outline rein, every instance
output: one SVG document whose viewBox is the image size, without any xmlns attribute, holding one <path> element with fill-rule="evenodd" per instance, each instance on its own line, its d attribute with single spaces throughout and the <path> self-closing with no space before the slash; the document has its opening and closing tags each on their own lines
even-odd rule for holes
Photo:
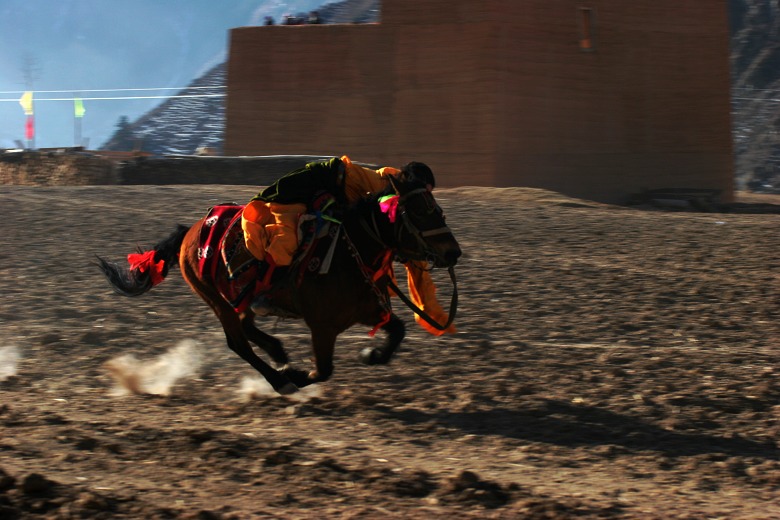
<svg viewBox="0 0 780 520">
<path fill-rule="evenodd" d="M 389 288 L 414 312 L 430 325 L 436 329 L 442 331 L 447 329 L 453 322 L 457 313 L 458 296 L 457 283 L 454 271 L 454 267 L 450 266 L 448 271 L 453 287 L 453 293 L 451 299 L 447 322 L 443 325 L 438 323 L 426 313 L 412 302 L 393 281 L 391 276 L 387 275 L 388 280 L 387 283 Z M 351 256 L 355 259 L 365 280 L 371 287 L 386 312 L 391 313 L 392 311 L 387 295 L 379 289 L 376 283 L 381 276 L 376 275 L 383 274 L 384 261 L 373 277 L 371 274 L 371 269 L 364 263 L 360 254 L 345 231 L 342 235 L 349 248 Z M 386 256 L 386 260 L 390 259 Z"/>
<path fill-rule="evenodd" d="M 447 321 L 444 325 L 438 323 L 424 311 L 412 302 L 392 280 L 392 276 L 388 276 L 388 286 L 403 302 L 409 308 L 422 319 L 434 328 L 441 331 L 446 330 L 454 321 L 457 309 L 458 299 L 457 283 L 454 269 L 451 265 L 448 270 L 453 289 Z M 388 255 L 372 277 L 371 270 L 362 259 L 360 254 L 344 229 L 343 237 L 347 243 L 351 254 L 356 261 L 367 283 L 371 285 L 373 291 L 377 296 L 383 307 L 388 313 L 392 313 L 388 296 L 375 284 L 384 272 Z M 401 212 L 401 226 L 397 226 L 397 240 L 400 244 L 402 231 L 405 230 L 412 235 L 421 246 L 424 251 L 428 248 L 422 237 L 451 232 L 447 226 L 427 231 L 421 231 L 412 224 L 406 214 Z M 389 252 L 391 250 L 382 239 L 376 220 L 375 213 L 371 213 L 371 225 L 364 218 L 360 218 L 361 225 L 371 238 Z M 411 192 L 401 197 L 401 201 L 410 195 L 427 190 L 421 189 Z"/>
<path fill-rule="evenodd" d="M 414 304 L 409 298 L 405 296 L 392 280 L 389 280 L 388 285 L 408 307 L 430 325 L 436 329 L 442 331 L 447 329 L 454 321 L 457 309 L 458 295 L 456 279 L 454 271 L 454 267 L 449 267 L 448 272 L 453 285 L 453 290 L 447 322 L 443 325 L 439 324 L 425 312 Z"/>
</svg>

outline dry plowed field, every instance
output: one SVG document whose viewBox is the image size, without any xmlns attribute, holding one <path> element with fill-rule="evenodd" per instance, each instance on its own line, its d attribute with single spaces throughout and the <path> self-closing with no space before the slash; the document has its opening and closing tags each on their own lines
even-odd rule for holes
<svg viewBox="0 0 780 520">
<path fill-rule="evenodd" d="M 93 262 L 95 253 L 119 261 L 137 245 L 149 246 L 166 237 L 177 223 L 193 224 L 214 203 L 248 200 L 258 189 L 252 186 L 0 187 L 0 381 L 0 518 L 286 518 L 506 518 L 780 518 L 780 215 L 665 212 L 600 205 L 533 189 L 440 189 L 436 194 L 465 253 L 457 267 L 460 295 L 456 335 L 435 338 L 411 323 L 411 312 L 394 304 L 408 325 L 408 337 L 390 366 L 368 367 L 357 361 L 358 351 L 382 339 L 367 337 L 367 327 L 354 327 L 339 338 L 334 378 L 288 399 L 268 392 L 250 367 L 227 348 L 218 321 L 173 270 L 166 281 L 142 298 L 114 295 Z M 308 332 L 301 321 L 259 320 L 260 327 L 282 339 L 297 367 L 309 366 Z M 446 272 L 434 272 L 445 308 L 451 293 Z M 127 393 L 115 375 L 132 374 L 141 393 Z"/>
</svg>

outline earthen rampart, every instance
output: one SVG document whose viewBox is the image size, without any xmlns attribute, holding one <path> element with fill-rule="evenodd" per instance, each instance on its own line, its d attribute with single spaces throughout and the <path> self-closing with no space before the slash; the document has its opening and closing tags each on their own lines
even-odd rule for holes
<svg viewBox="0 0 780 520">
<path fill-rule="evenodd" d="M 92 153 L 65 149 L 61 151 L 17 151 L 0 153 L 0 184 L 36 186 L 77 185 L 141 185 L 198 184 L 247 185 L 266 186 L 288 172 L 301 167 L 308 162 L 326 158 L 319 156 L 228 157 L 171 156 L 155 157 L 127 157 L 121 160 L 103 157 L 99 152 Z"/>
</svg>

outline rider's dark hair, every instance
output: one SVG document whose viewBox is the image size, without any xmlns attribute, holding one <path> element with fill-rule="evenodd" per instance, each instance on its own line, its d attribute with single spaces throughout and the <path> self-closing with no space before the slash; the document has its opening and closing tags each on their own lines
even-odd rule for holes
<svg viewBox="0 0 780 520">
<path fill-rule="evenodd" d="M 435 179 L 432 170 L 425 164 L 421 162 L 411 162 L 402 167 L 401 172 L 401 179 L 417 180 L 426 184 L 430 184 L 432 188 L 435 188 Z"/>
</svg>

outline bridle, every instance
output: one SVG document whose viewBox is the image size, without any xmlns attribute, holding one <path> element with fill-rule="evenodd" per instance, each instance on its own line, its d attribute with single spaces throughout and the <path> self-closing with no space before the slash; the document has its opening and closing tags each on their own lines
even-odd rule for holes
<svg viewBox="0 0 780 520">
<path fill-rule="evenodd" d="M 439 255 L 435 253 L 425 240 L 425 238 L 442 234 L 451 233 L 450 227 L 444 225 L 433 229 L 421 231 L 412 221 L 405 208 L 405 201 L 411 196 L 430 193 L 427 188 L 417 188 L 401 195 L 392 179 L 391 184 L 399 196 L 398 203 L 398 213 L 394 227 L 394 239 L 396 244 L 402 244 L 404 232 L 410 235 L 424 254 L 409 258 L 416 260 L 424 260 L 433 265 Z M 409 299 L 393 281 L 389 275 L 387 284 L 409 308 L 435 329 L 442 331 L 447 329 L 453 322 L 456 314 L 458 299 L 457 283 L 454 271 L 454 266 L 449 266 L 448 271 L 453 288 L 447 323 L 443 325 L 438 323 Z M 389 298 L 376 285 L 376 278 L 369 275 L 364 261 L 344 229 L 344 237 L 366 281 L 372 288 L 387 312 L 391 312 Z M 386 250 L 393 250 L 383 239 L 376 220 L 376 212 L 373 211 L 369 223 L 365 218 L 360 218 L 360 222 L 363 228 L 373 240 L 377 242 Z"/>
<path fill-rule="evenodd" d="M 408 235 L 416 244 L 418 249 L 422 254 L 409 255 L 408 251 L 404 251 L 404 256 L 411 259 L 427 261 L 433 265 L 439 256 L 428 244 L 425 239 L 429 237 L 444 234 L 452 234 L 451 229 L 445 225 L 433 229 L 421 231 L 413 222 L 406 210 L 405 201 L 411 196 L 430 193 L 427 188 L 418 188 L 399 196 L 397 220 L 394 224 L 394 242 L 400 246 L 404 241 L 404 236 Z M 382 238 L 376 218 L 375 211 L 371 216 L 370 222 L 364 219 L 360 220 L 362 226 L 371 238 L 384 248 L 390 248 Z"/>
<path fill-rule="evenodd" d="M 399 197 L 398 205 L 400 212 L 400 225 L 395 226 L 396 234 L 395 239 L 397 244 L 402 244 L 404 231 L 411 236 L 418 246 L 420 251 L 424 252 L 424 258 L 414 258 L 418 260 L 426 260 L 433 264 L 438 255 L 432 250 L 425 240 L 426 238 L 442 234 L 451 234 L 451 230 L 446 224 L 440 227 L 428 230 L 422 231 L 414 224 L 406 211 L 404 201 L 413 195 L 430 193 L 426 188 L 417 188 Z"/>
</svg>

